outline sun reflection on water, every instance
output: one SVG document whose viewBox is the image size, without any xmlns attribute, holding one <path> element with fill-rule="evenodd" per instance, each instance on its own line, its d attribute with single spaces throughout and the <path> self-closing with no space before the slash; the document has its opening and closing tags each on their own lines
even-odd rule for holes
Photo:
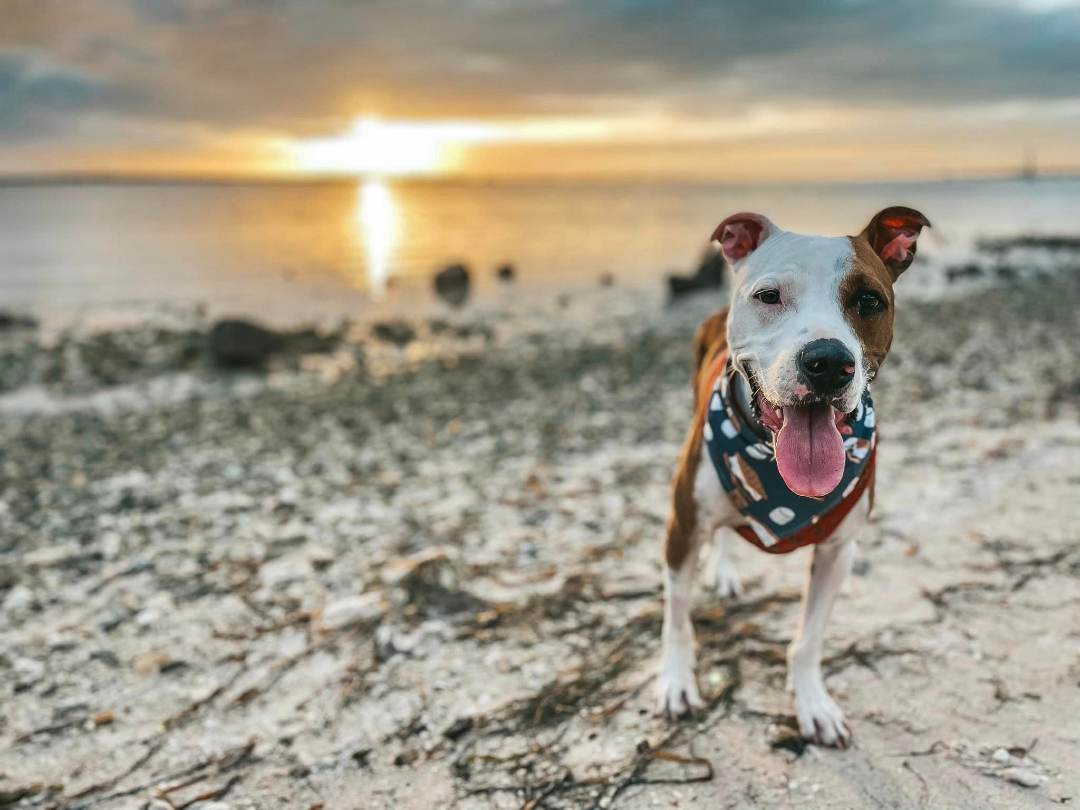
<svg viewBox="0 0 1080 810">
<path fill-rule="evenodd" d="M 400 214 L 393 193 L 383 180 L 369 179 L 359 189 L 358 203 L 356 211 L 356 223 L 360 238 L 365 247 L 369 290 L 373 297 L 381 298 L 385 293 L 390 272 L 390 262 L 398 237 Z"/>
</svg>

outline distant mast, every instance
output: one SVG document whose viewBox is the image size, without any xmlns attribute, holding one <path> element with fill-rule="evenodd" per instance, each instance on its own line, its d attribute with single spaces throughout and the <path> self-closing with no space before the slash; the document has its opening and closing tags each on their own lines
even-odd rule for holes
<svg viewBox="0 0 1080 810">
<path fill-rule="evenodd" d="M 1038 174 L 1035 150 L 1031 145 L 1025 147 L 1020 174 L 1021 179 L 1032 181 L 1038 179 Z"/>
</svg>

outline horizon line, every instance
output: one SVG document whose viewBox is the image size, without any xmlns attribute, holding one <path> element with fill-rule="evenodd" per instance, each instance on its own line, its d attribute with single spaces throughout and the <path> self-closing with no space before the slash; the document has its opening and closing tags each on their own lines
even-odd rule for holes
<svg viewBox="0 0 1080 810">
<path fill-rule="evenodd" d="M 535 174 L 445 174 L 399 175 L 380 173 L 326 173 L 308 174 L 286 173 L 220 173 L 202 172 L 178 173 L 83 171 L 0 172 L 0 187 L 84 185 L 292 185 L 370 182 L 374 181 L 399 184 L 430 183 L 491 185 L 521 183 L 552 184 L 632 184 L 653 185 L 666 184 L 732 186 L 767 185 L 853 185 L 941 183 L 946 182 L 1071 180 L 1080 179 L 1080 166 L 1042 167 L 1035 176 L 1011 167 L 994 170 L 957 171 L 899 179 L 866 177 L 840 179 L 800 178 L 732 179 L 654 174 L 569 175 Z"/>
</svg>

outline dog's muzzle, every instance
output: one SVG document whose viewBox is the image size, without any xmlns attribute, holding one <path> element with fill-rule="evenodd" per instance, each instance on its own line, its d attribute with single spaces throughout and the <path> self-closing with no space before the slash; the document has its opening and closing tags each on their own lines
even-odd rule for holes
<svg viewBox="0 0 1080 810">
<path fill-rule="evenodd" d="M 797 364 L 800 375 L 812 392 L 821 397 L 828 397 L 839 393 L 853 380 L 856 371 L 855 358 L 841 341 L 834 339 L 819 339 L 806 344 L 797 356 Z"/>
</svg>

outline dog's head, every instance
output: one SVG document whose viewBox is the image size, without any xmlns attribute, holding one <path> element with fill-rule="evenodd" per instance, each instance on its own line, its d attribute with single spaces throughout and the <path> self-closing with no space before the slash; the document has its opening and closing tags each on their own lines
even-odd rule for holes
<svg viewBox="0 0 1080 810">
<path fill-rule="evenodd" d="M 810 497 L 826 495 L 840 483 L 845 457 L 842 434 L 848 415 L 855 411 L 869 382 L 874 378 L 891 345 L 893 332 L 893 284 L 915 257 L 917 236 L 931 223 L 920 213 L 910 208 L 892 207 L 879 212 L 858 236 L 833 238 L 785 232 L 760 214 L 740 213 L 725 219 L 713 232 L 734 272 L 733 298 L 728 319 L 728 342 L 735 367 L 747 378 L 761 422 L 775 434 L 777 464 L 786 483 L 795 493 Z"/>
</svg>

